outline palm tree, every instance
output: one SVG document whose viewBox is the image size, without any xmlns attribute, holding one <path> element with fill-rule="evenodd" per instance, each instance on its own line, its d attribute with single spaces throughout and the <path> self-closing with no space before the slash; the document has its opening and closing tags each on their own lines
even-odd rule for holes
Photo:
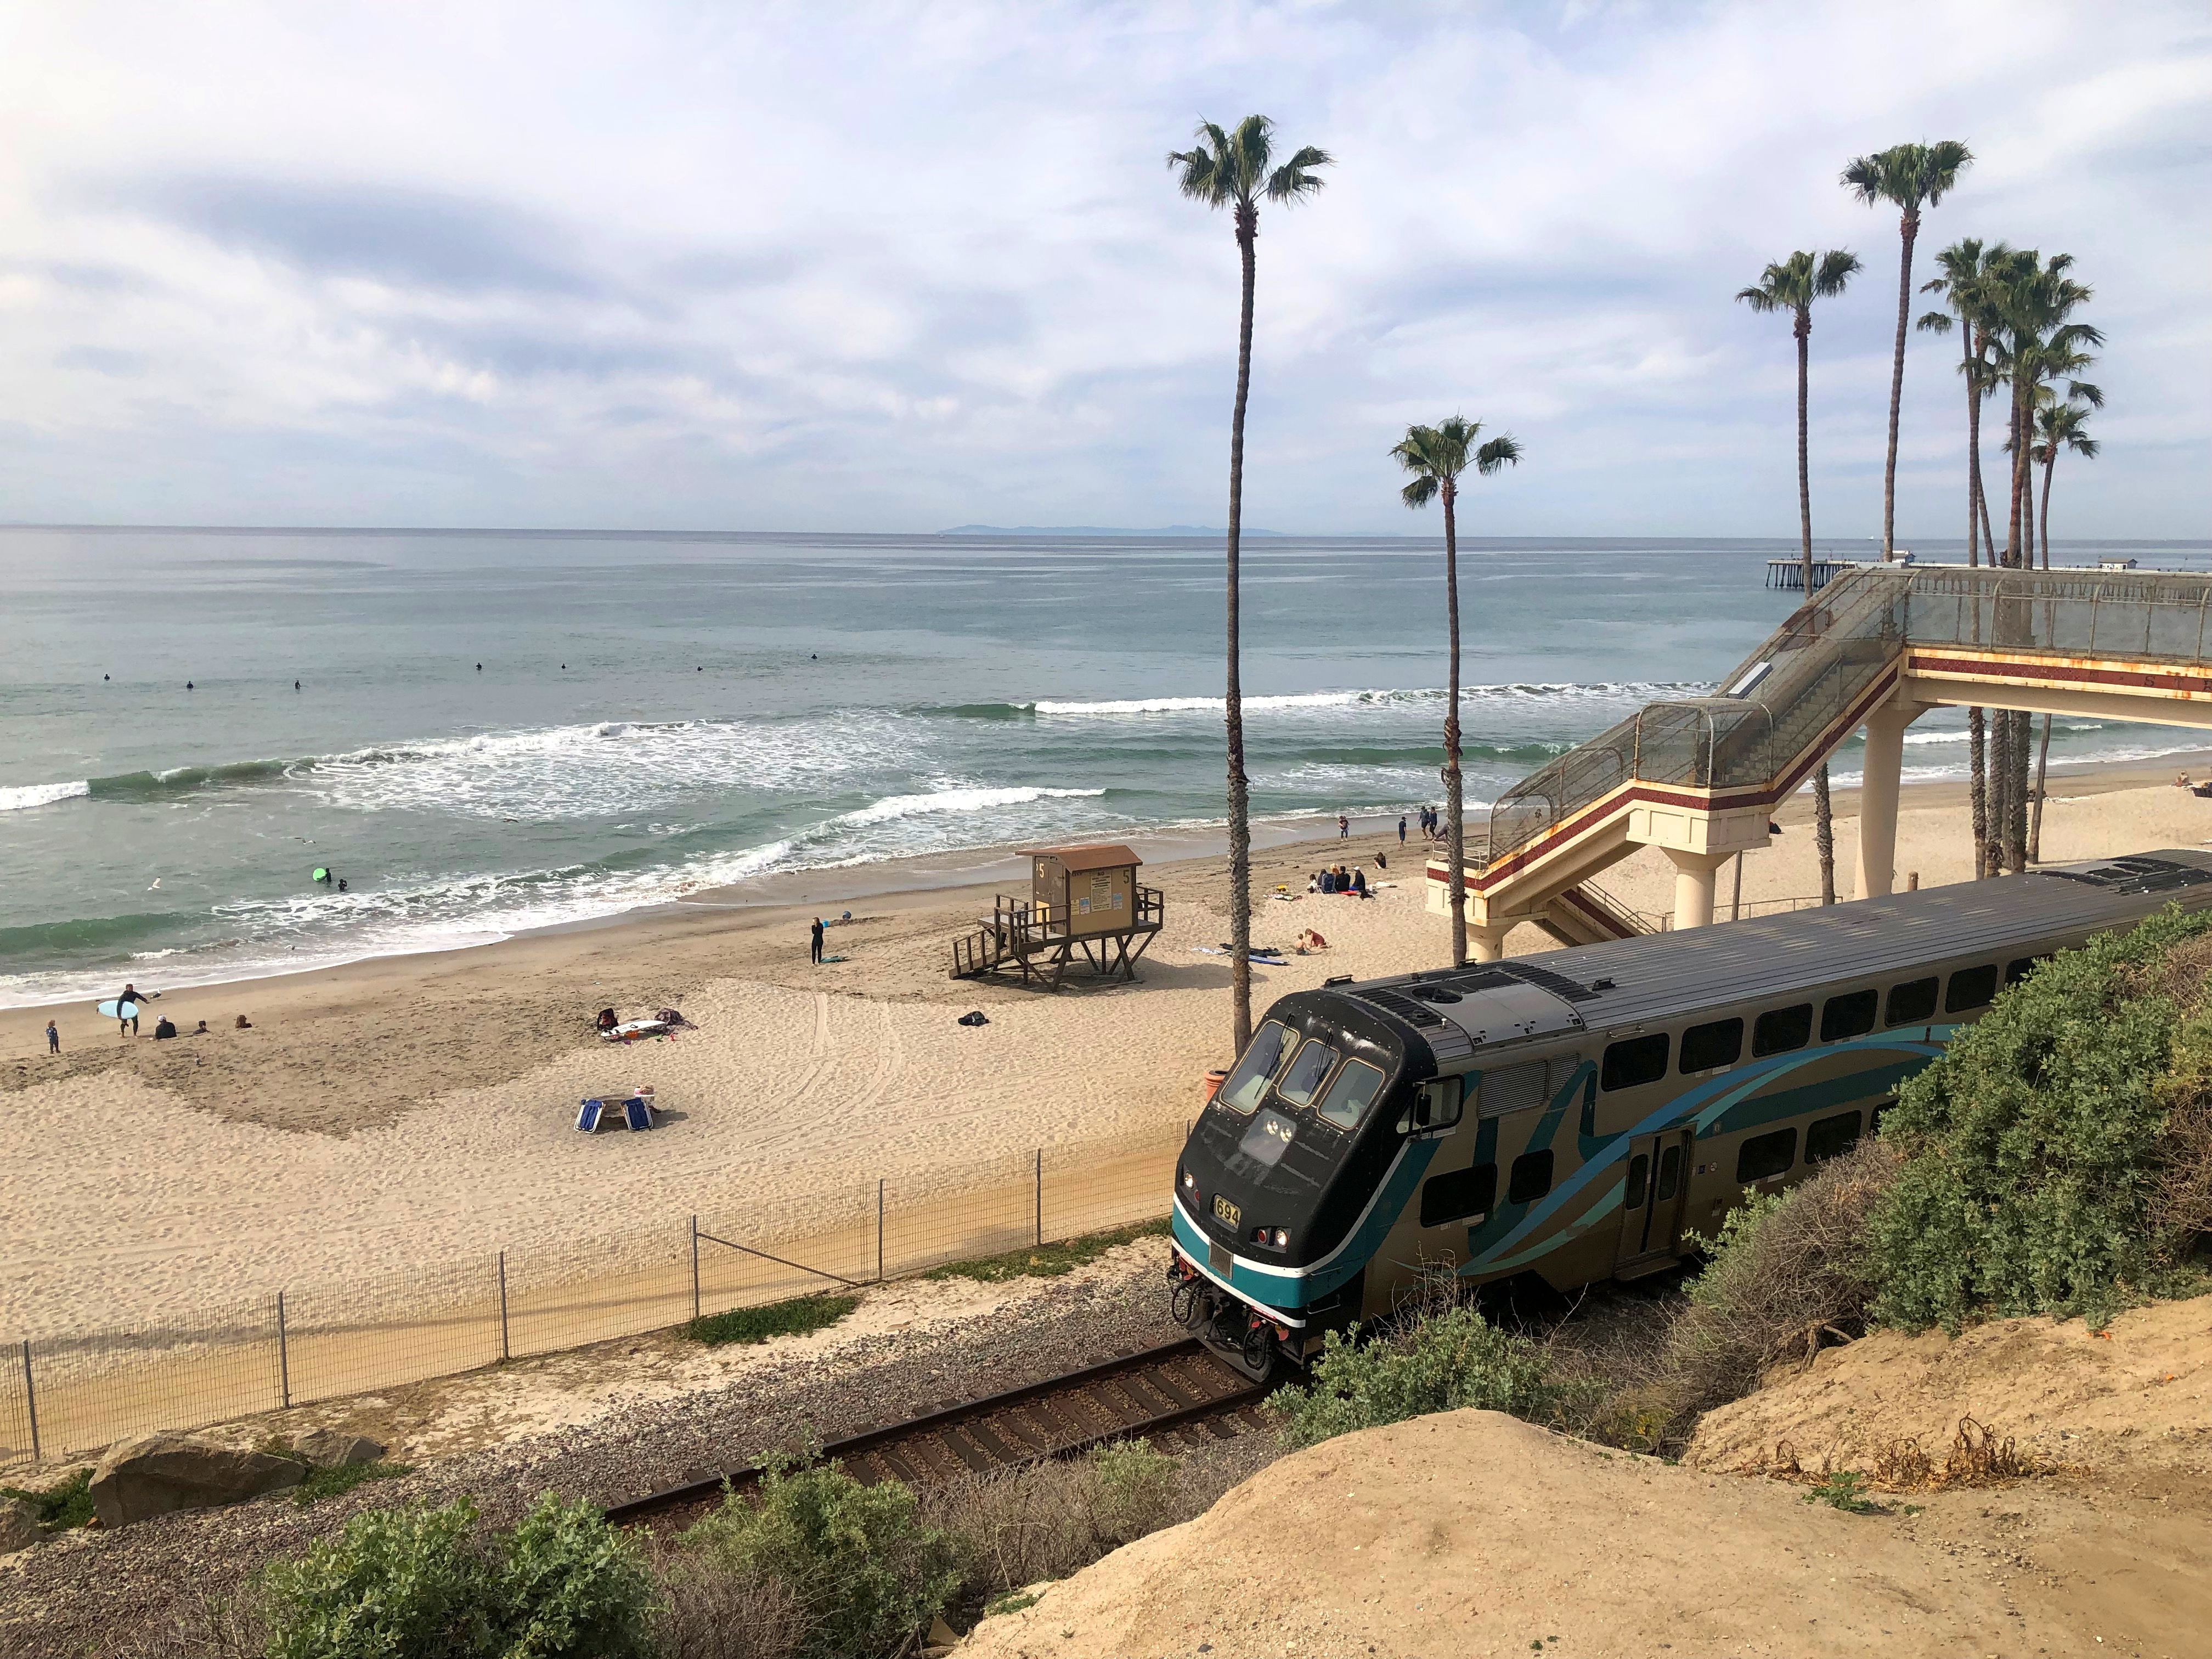
<svg viewBox="0 0 2212 1659">
<path fill-rule="evenodd" d="M 1819 254 L 1802 250 L 1765 267 L 1759 284 L 1739 291 L 1736 298 L 1760 313 L 1787 313 L 1791 318 L 1796 355 L 1797 467 L 1801 514 L 1801 568 L 1808 629 L 1817 627 L 1818 610 L 1814 593 L 1808 458 L 1808 345 L 1814 300 L 1840 295 L 1862 263 L 1846 250 L 1832 250 Z M 1815 842 L 1820 863 L 1822 904 L 1835 903 L 1833 832 L 1828 766 L 1824 759 L 1814 777 Z"/>
<path fill-rule="evenodd" d="M 2072 256 L 2055 254 L 2046 262 L 2034 250 L 2023 250 L 1993 267 L 1990 275 L 1995 367 L 2011 391 L 2006 449 L 2013 460 L 2004 564 L 2012 568 L 2033 568 L 2032 425 L 2039 387 L 2049 381 L 2076 374 L 2090 362 L 2085 349 L 2102 344 L 2102 334 L 2092 325 L 2069 321 L 2072 312 L 2092 297 L 2093 290 L 2071 278 Z M 2005 738 L 2001 747 L 1999 838 L 2004 867 L 2018 872 L 2027 868 L 2028 830 L 2027 716 L 2013 713 L 2000 718 Z"/>
<path fill-rule="evenodd" d="M 2042 464 L 2044 473 L 2040 515 L 2042 568 L 2050 568 L 2050 495 L 2056 460 L 2063 449 L 2071 449 L 2086 459 L 2094 459 L 2100 453 L 2100 444 L 2087 433 L 2087 418 L 2093 409 L 2103 407 L 2100 389 L 2075 380 L 2069 388 L 2076 401 L 2058 402 L 2047 387 L 2035 413 L 2035 440 L 2030 449 L 2030 462 Z M 2027 857 L 2030 863 L 2039 862 L 2039 831 L 2043 809 L 2051 717 L 2045 714 L 2041 734 Z"/>
<path fill-rule="evenodd" d="M 1902 384 L 1911 289 L 1911 266 L 1923 205 L 1936 206 L 1974 158 L 1966 145 L 1954 140 L 1931 144 L 1905 143 L 1849 162 L 1839 180 L 1869 206 L 1887 201 L 1900 209 L 1901 258 L 1886 459 L 1883 513 L 1883 559 L 1893 558 L 1894 490 Z"/>
<path fill-rule="evenodd" d="M 1316 170 L 1331 163 L 1331 156 L 1312 145 L 1301 148 L 1279 166 L 1272 166 L 1273 125 L 1268 118 L 1256 114 L 1246 117 L 1231 133 L 1210 122 L 1200 122 L 1192 150 L 1169 153 L 1182 194 L 1212 208 L 1230 208 L 1241 262 L 1241 305 L 1237 386 L 1232 415 L 1226 554 L 1226 730 L 1234 1052 L 1240 1056 L 1250 1040 L 1250 900 L 1249 785 L 1244 766 L 1240 660 L 1239 573 L 1244 433 L 1249 386 L 1259 201 L 1292 205 L 1323 187 Z"/>
<path fill-rule="evenodd" d="M 1923 290 L 1948 299 L 1962 333 L 1961 374 L 1966 386 L 1968 448 L 1967 540 L 1970 567 L 1978 566 L 1985 550 L 1993 566 L 1996 561 L 1996 547 L 1987 536 L 1988 515 L 1981 468 L 1980 409 L 1997 383 L 1991 362 L 1993 316 L 1989 293 L 1990 270 L 2010 259 L 2013 252 L 2002 242 L 1986 248 L 1978 238 L 1954 243 L 1936 255 L 1940 275 L 1923 284 Z M 1986 716 L 1981 707 L 1968 709 L 1970 750 L 1970 801 L 1977 879 L 1996 873 L 1990 825 Z M 1941 334 L 1954 325 L 1951 313 L 1933 310 L 1919 319 L 1919 328 Z"/>
<path fill-rule="evenodd" d="M 1460 719 L 1461 643 L 1457 583 L 1455 510 L 1460 476 L 1472 465 L 1480 476 L 1490 476 L 1522 459 L 1522 450 L 1509 434 L 1475 446 L 1482 426 L 1455 414 L 1433 427 L 1413 425 L 1391 453 L 1414 477 L 1401 492 L 1406 506 L 1418 510 L 1440 496 L 1443 510 L 1449 641 L 1449 685 L 1443 779 L 1446 788 L 1453 964 L 1466 963 L 1463 795 Z"/>
</svg>

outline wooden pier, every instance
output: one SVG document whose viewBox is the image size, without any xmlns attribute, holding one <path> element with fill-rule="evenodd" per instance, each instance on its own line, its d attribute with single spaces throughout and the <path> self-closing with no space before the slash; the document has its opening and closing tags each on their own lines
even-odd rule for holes
<svg viewBox="0 0 2212 1659">
<path fill-rule="evenodd" d="M 1801 592 L 1804 586 L 1803 562 L 1800 558 L 1773 558 L 1766 562 L 1765 587 Z M 1837 575 L 1854 567 L 1857 561 L 1816 559 L 1812 562 L 1812 586 L 1816 592 L 1824 587 Z"/>
</svg>

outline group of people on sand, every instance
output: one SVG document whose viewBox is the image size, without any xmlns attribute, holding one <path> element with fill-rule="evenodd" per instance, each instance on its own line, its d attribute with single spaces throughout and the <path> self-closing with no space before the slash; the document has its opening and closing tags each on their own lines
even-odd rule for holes
<svg viewBox="0 0 2212 1659">
<path fill-rule="evenodd" d="M 2174 781 L 2176 787 L 2181 787 L 2201 798 L 2212 798 L 2212 779 L 2201 783 L 2193 782 L 2186 772 L 2179 773 Z"/>
<path fill-rule="evenodd" d="M 1347 872 L 1345 866 L 1339 864 L 1322 869 L 1310 878 L 1308 894 L 1340 895 L 1364 898 L 1371 896 L 1364 867 L 1355 867 Z"/>
<path fill-rule="evenodd" d="M 142 992 L 129 981 L 113 1002 L 118 1011 L 119 1038 L 140 1036 L 140 1013 L 145 1004 L 161 996 L 160 992 Z M 158 1017 L 152 1036 L 155 1041 L 176 1039 L 181 1036 L 211 1035 L 207 1021 L 201 1018 L 191 1033 L 180 1033 L 174 1022 L 165 1014 Z M 61 1035 L 57 1019 L 50 1018 L 45 1028 L 48 1054 L 59 1054 L 62 1051 Z M 235 1016 L 234 1030 L 252 1030 L 252 1024 L 243 1013 Z M 119 1012 L 126 1006 L 132 1011 L 127 1014 Z"/>
</svg>

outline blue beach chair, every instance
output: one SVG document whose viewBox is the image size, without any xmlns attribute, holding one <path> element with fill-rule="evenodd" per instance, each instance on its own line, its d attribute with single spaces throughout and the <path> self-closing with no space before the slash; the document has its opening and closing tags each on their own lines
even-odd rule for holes
<svg viewBox="0 0 2212 1659">
<path fill-rule="evenodd" d="M 588 1098 L 582 1101 L 576 1123 L 577 1129 L 586 1133 L 595 1133 L 599 1129 L 605 1108 L 602 1099 Z"/>
<path fill-rule="evenodd" d="M 641 1097 L 632 1097 L 623 1103 L 626 1125 L 631 1131 L 642 1131 L 653 1127 L 653 1109 L 649 1103 Z"/>
</svg>

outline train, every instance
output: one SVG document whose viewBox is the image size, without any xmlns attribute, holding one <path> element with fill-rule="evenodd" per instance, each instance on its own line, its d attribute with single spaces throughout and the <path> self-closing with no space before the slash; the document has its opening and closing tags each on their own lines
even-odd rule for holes
<svg viewBox="0 0 2212 1659">
<path fill-rule="evenodd" d="M 1173 1315 L 1239 1369 L 1262 1381 L 1280 1365 L 1304 1366 L 1336 1331 L 1389 1315 L 1422 1274 L 1445 1267 L 1472 1286 L 1531 1276 L 1556 1291 L 1656 1273 L 1684 1260 L 1747 1195 L 1785 1189 L 1870 1133 L 1899 1088 L 2042 959 L 2172 905 L 2212 906 L 2212 854 L 2170 848 L 1822 908 L 1358 982 L 1346 976 L 1277 1000 L 1189 1133 L 1174 1175 L 1169 1291 Z"/>
</svg>

